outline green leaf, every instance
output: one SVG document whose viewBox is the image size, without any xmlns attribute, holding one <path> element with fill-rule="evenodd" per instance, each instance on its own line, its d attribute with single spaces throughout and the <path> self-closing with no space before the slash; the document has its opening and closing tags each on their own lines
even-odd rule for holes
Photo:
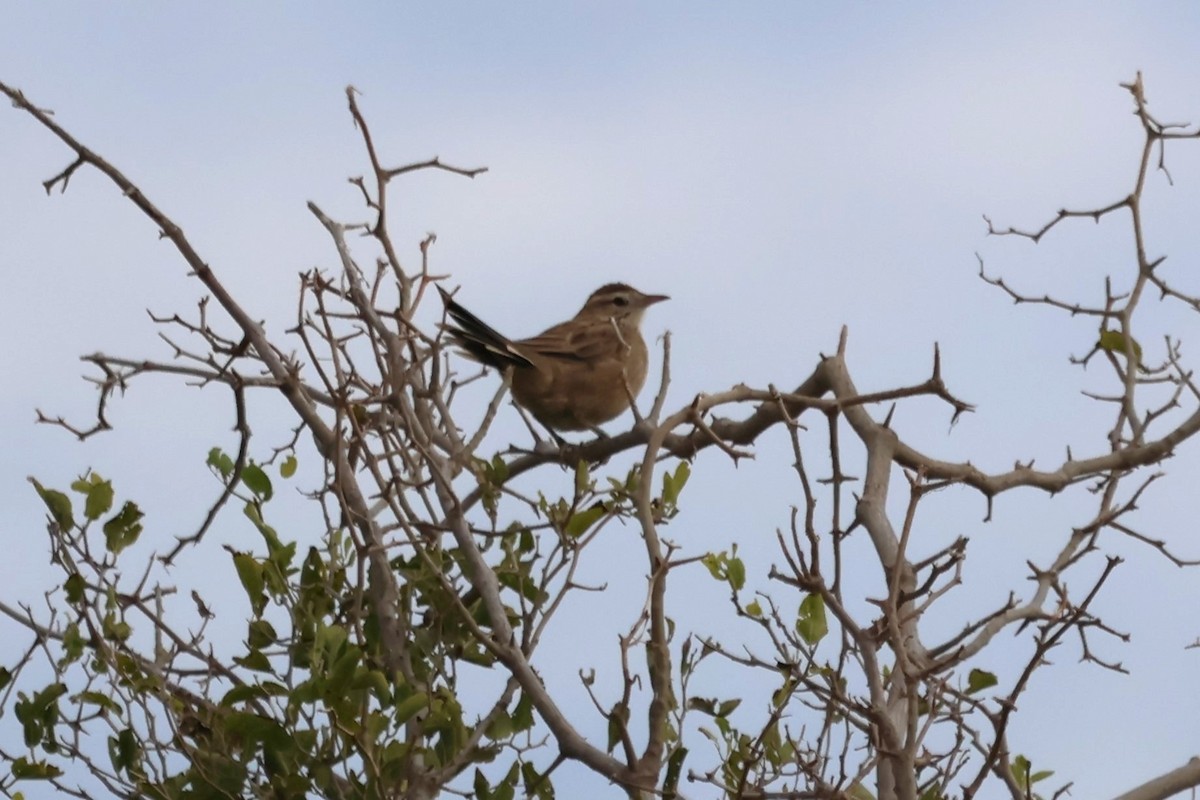
<svg viewBox="0 0 1200 800">
<path fill-rule="evenodd" d="M 359 648 L 350 644 L 335 660 L 330 668 L 327 679 L 328 683 L 328 691 L 334 696 L 340 696 L 345 694 L 358 669 L 362 654 Z"/>
<path fill-rule="evenodd" d="M 516 731 L 510 714 L 501 712 L 494 716 L 486 729 L 486 736 L 494 741 L 507 741 Z"/>
<path fill-rule="evenodd" d="M 1010 771 L 1017 783 L 1022 789 L 1026 789 L 1030 787 L 1029 778 L 1031 764 L 1028 759 L 1022 755 L 1017 755 L 1010 763 Z"/>
<path fill-rule="evenodd" d="M 552 782 L 548 778 L 548 773 L 539 773 L 533 764 L 526 761 L 520 765 L 522 779 L 523 779 L 525 792 L 524 797 L 534 800 L 556 800 Z M 511 769 L 509 775 L 514 774 Z"/>
<path fill-rule="evenodd" d="M 476 800 L 491 800 L 492 796 L 489 783 L 482 771 L 476 768 L 473 780 L 473 792 Z"/>
<path fill-rule="evenodd" d="M 780 732 L 780 727 L 777 723 L 769 725 L 760 735 L 761 748 L 767 761 L 773 768 L 777 769 L 786 763 L 795 762 L 795 747 L 789 742 L 785 742 Z"/>
<path fill-rule="evenodd" d="M 79 694 L 76 699 L 80 702 L 97 706 L 105 711 L 111 711 L 115 713 L 120 713 L 121 707 L 119 703 L 103 692 L 93 691 L 84 691 Z"/>
<path fill-rule="evenodd" d="M 578 497 L 589 491 L 593 487 L 593 483 L 591 479 L 589 467 L 587 461 L 581 459 L 576 465 L 574 486 L 575 490 L 575 496 Z"/>
<path fill-rule="evenodd" d="M 294 455 L 289 455 L 280 466 L 280 476 L 286 479 L 292 478 L 298 468 L 298 461 Z"/>
<path fill-rule="evenodd" d="M 325 577 L 325 564 L 318 549 L 310 546 L 301 570 L 300 585 L 301 589 L 305 591 L 313 590 L 323 593 Z"/>
<path fill-rule="evenodd" d="M 37 492 L 50 511 L 53 518 L 61 531 L 67 532 L 75 528 L 71 502 L 68 496 L 56 490 L 44 488 L 36 479 L 31 477 L 27 479 L 33 484 Z"/>
<path fill-rule="evenodd" d="M 72 484 L 72 488 L 85 495 L 85 515 L 88 520 L 95 520 L 107 512 L 112 506 L 114 494 L 111 482 L 104 479 L 92 472 L 86 479 L 82 479 Z"/>
<path fill-rule="evenodd" d="M 663 472 L 663 487 L 662 500 L 665 506 L 672 507 L 676 505 L 679 495 L 690 476 L 690 465 L 685 461 L 681 461 L 673 473 Z"/>
<path fill-rule="evenodd" d="M 979 669 L 973 669 L 969 671 L 968 682 L 968 694 L 973 694 L 998 684 L 998 680 L 995 674 Z"/>
<path fill-rule="evenodd" d="M 21 756 L 12 763 L 11 771 L 13 778 L 20 780 L 40 780 L 60 777 L 63 773 L 62 769 L 46 761 L 31 761 Z"/>
<path fill-rule="evenodd" d="M 206 791 L 199 795 L 206 798 L 243 797 L 247 771 L 246 767 L 223 752 L 205 748 L 196 748 L 189 753 L 194 767 L 203 777 Z"/>
<path fill-rule="evenodd" d="M 506 480 L 509 474 L 509 470 L 507 465 L 498 453 L 490 462 L 483 459 L 472 458 L 472 471 L 479 483 L 482 503 L 486 512 L 494 523 L 501 495 L 498 487 Z"/>
<path fill-rule="evenodd" d="M 488 463 L 489 473 L 489 480 L 495 484 L 500 484 L 507 480 L 510 474 L 508 465 L 503 459 L 500 454 L 496 454 L 490 463 Z"/>
<path fill-rule="evenodd" d="M 366 689 L 372 692 L 381 703 L 387 703 L 391 698 L 391 687 L 386 676 L 381 670 L 373 669 L 360 669 L 351 685 L 354 690 Z"/>
<path fill-rule="evenodd" d="M 813 593 L 806 596 L 800 605 L 796 625 L 797 633 L 810 645 L 817 644 L 828 632 L 828 626 L 824 601 L 821 595 Z"/>
<path fill-rule="evenodd" d="M 114 770 L 119 773 L 123 771 L 131 774 L 139 765 L 142 753 L 142 749 L 133 730 L 129 728 L 123 728 L 116 737 L 108 737 L 108 746 L 110 757 Z"/>
<path fill-rule="evenodd" d="M 248 669 L 261 672 L 271 672 L 272 670 L 270 662 L 266 655 L 260 650 L 251 650 L 244 656 L 235 656 L 233 659 L 236 663 Z"/>
<path fill-rule="evenodd" d="M 731 587 L 736 591 L 740 591 L 745 586 L 745 567 L 743 562 L 740 558 L 730 557 L 728 564 L 728 580 Z"/>
<path fill-rule="evenodd" d="M 258 684 L 248 683 L 239 684 L 228 691 L 219 701 L 222 705 L 231 707 L 252 699 L 283 696 L 288 694 L 288 689 L 280 684 L 268 680 Z"/>
<path fill-rule="evenodd" d="M 59 664 L 63 666 L 73 663 L 83 656 L 87 643 L 81 634 L 78 623 L 72 622 L 67 625 L 63 632 L 62 642 L 64 655 Z"/>
<path fill-rule="evenodd" d="M 234 553 L 233 558 L 236 571 L 250 601 L 256 615 L 260 615 L 266 606 L 265 583 L 262 564 L 250 554 L 244 553 Z"/>
<path fill-rule="evenodd" d="M 247 488 L 264 502 L 269 501 L 273 495 L 273 489 L 270 479 L 264 470 L 256 464 L 251 463 L 244 467 L 241 477 L 243 483 Z"/>
<path fill-rule="evenodd" d="M 534 723 L 533 708 L 532 698 L 527 693 L 523 693 L 512 713 L 513 723 L 517 732 L 522 732 L 532 728 Z"/>
<path fill-rule="evenodd" d="M 668 760 L 663 782 L 662 797 L 666 800 L 674 800 L 677 796 L 677 787 L 683 763 L 689 751 L 684 747 L 677 747 L 671 754 Z"/>
<path fill-rule="evenodd" d="M 564 534 L 571 538 L 578 538 L 608 513 L 602 504 L 597 503 L 589 508 L 581 510 L 572 515 L 564 527 Z"/>
<path fill-rule="evenodd" d="M 1126 336 L 1120 330 L 1102 329 L 1096 346 L 1110 353 L 1126 356 L 1128 352 Z M 1135 359 L 1136 366 L 1144 370 L 1142 363 L 1142 349 L 1139 343 L 1134 339 L 1130 338 L 1129 343 Z"/>
<path fill-rule="evenodd" d="M 337 654 L 347 642 L 349 638 L 347 629 L 338 625 L 324 625 L 317 631 L 316 643 L 322 655 L 328 659 Z"/>
<path fill-rule="evenodd" d="M 206 464 L 219 473 L 223 479 L 228 480 L 232 474 L 234 467 L 234 461 L 218 447 L 212 447 L 207 458 Z"/>
<path fill-rule="evenodd" d="M 516 791 L 516 787 L 515 783 L 517 776 L 517 772 L 522 765 L 514 762 L 509 772 L 497 785 L 493 787 L 492 800 L 514 800 Z"/>
<path fill-rule="evenodd" d="M 119 642 L 123 642 L 128 639 L 132 632 L 132 628 L 128 623 L 123 620 L 118 618 L 114 613 L 110 612 L 105 617 L 102 623 L 102 629 L 104 636 L 108 639 Z"/>
<path fill-rule="evenodd" d="M 274 528 L 267 524 L 262 517 L 260 505 L 252 500 L 246 503 L 243 509 L 245 516 L 250 519 L 263 537 L 269 551 L 272 555 L 289 548 L 294 552 L 295 546 L 294 542 L 285 548 Z"/>
<path fill-rule="evenodd" d="M 1047 779 L 1055 773 L 1051 770 L 1043 770 L 1031 773 L 1031 761 L 1023 755 L 1017 755 L 1010 764 L 1010 771 L 1020 787 L 1026 790 L 1030 789 L 1034 783 Z"/>
<path fill-rule="evenodd" d="M 617 744 L 622 740 L 630 715 L 629 707 L 619 701 L 608 715 L 608 741 L 607 752 L 611 753 Z"/>
<path fill-rule="evenodd" d="M 67 691 L 67 687 L 61 683 L 54 683 L 35 693 L 32 697 L 28 697 L 22 692 L 13 707 L 15 716 L 18 722 L 22 723 L 25 744 L 30 748 L 40 746 L 48 751 L 57 746 L 53 731 L 60 718 L 58 701 Z"/>
<path fill-rule="evenodd" d="M 730 700 L 722 701 L 717 708 L 716 716 L 721 717 L 726 717 L 734 711 L 741 704 L 742 700 L 740 699 L 732 699 Z"/>
<path fill-rule="evenodd" d="M 735 592 L 741 590 L 745 583 L 745 566 L 741 559 L 736 557 L 737 547 L 735 543 L 729 552 L 709 553 L 701 558 L 701 562 L 709 571 L 714 578 L 728 583 Z"/>
<path fill-rule="evenodd" d="M 770 703 L 777 709 L 784 708 L 784 704 L 792 699 L 792 695 L 796 690 L 797 681 L 791 675 L 787 675 L 784 679 L 784 684 L 770 694 Z"/>
<path fill-rule="evenodd" d="M 86 587 L 86 582 L 80 573 L 74 571 L 66 580 L 63 585 L 65 595 L 68 602 L 73 605 L 79 605 L 84 599 L 84 591 Z"/>
<path fill-rule="evenodd" d="M 107 549 L 115 555 L 120 553 L 124 549 L 137 541 L 144 527 L 139 523 L 144 515 L 133 501 L 126 501 L 120 512 L 104 523 L 103 528 Z"/>
<path fill-rule="evenodd" d="M 744 609 L 746 614 L 754 618 L 761 618 L 762 614 L 762 607 L 758 600 L 755 600 L 748 604 Z"/>
<path fill-rule="evenodd" d="M 277 633 L 271 623 L 265 620 L 254 620 L 249 623 L 248 630 L 248 643 L 251 648 L 257 649 L 268 646 L 276 642 L 278 638 Z"/>
<path fill-rule="evenodd" d="M 429 707 L 428 695 L 423 692 L 418 692 L 396 704 L 392 713 L 394 725 L 401 726 L 418 713 Z"/>
</svg>

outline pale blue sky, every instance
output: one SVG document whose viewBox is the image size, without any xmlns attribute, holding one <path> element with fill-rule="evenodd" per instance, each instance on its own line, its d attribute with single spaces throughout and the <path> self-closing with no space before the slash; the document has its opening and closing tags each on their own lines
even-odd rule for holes
<svg viewBox="0 0 1200 800">
<path fill-rule="evenodd" d="M 985 238 L 982 213 L 1005 225 L 1036 226 L 1060 208 L 1107 204 L 1130 190 L 1140 135 L 1120 83 L 1143 69 L 1152 106 L 1164 119 L 1200 121 L 1200 10 L 1190 3 L 823 4 L 799 3 L 456 4 L 452 9 L 373 3 L 38 4 L 2 3 L 0 78 L 19 87 L 85 142 L 117 164 L 182 225 L 219 275 L 274 332 L 292 325 L 297 271 L 335 263 L 326 238 L 303 204 L 310 199 L 344 220 L 361 218 L 358 193 L 344 181 L 366 167 L 342 94 L 353 83 L 385 159 L 394 164 L 438 155 L 457 164 L 491 168 L 475 181 L 428 173 L 396 187 L 392 232 L 414 264 L 419 236 L 436 230 L 435 267 L 463 285 L 460 299 L 501 330 L 527 335 L 571 313 L 596 284 L 619 279 L 674 298 L 648 315 L 647 331 L 674 334 L 672 406 L 737 383 L 795 385 L 850 326 L 850 366 L 864 391 L 922 380 L 939 341 L 947 380 L 980 410 L 948 433 L 944 411 L 925 401 L 900 408 L 896 427 L 925 451 L 998 469 L 1035 456 L 1041 465 L 1100 449 L 1107 412 L 1078 393 L 1104 385 L 1099 368 L 1082 374 L 1066 362 L 1095 341 L 1095 323 L 1013 305 L 977 279 L 976 250 L 1019 287 L 1095 302 L 1106 274 L 1129 275 L 1126 228 L 1081 224 L 1038 247 Z M 47 586 L 42 511 L 24 476 L 60 486 L 91 465 L 148 509 L 148 537 L 158 544 L 194 527 L 214 487 L 201 465 L 208 446 L 233 443 L 224 395 L 145 381 L 110 412 L 118 430 L 80 446 L 63 433 L 32 425 L 34 407 L 85 419 L 93 400 L 76 357 L 91 350 L 168 358 L 143 310 L 189 311 L 199 290 L 152 228 L 94 173 L 79 172 L 66 195 L 46 198 L 39 184 L 67 164 L 67 152 L 22 114 L 0 110 L 0 264 L 8 300 L 3 317 L 0 492 L 10 557 L 0 569 L 7 601 Z M 1181 649 L 1199 634 L 1197 577 L 1118 541 L 1112 548 L 1126 557 L 1101 604 L 1113 626 L 1135 633 L 1130 646 L 1102 645 L 1135 672 L 1127 678 L 1076 665 L 1074 645 L 1062 647 L 1022 704 L 1013 745 L 1075 785 L 1073 797 L 1110 796 L 1195 755 L 1200 734 L 1196 652 Z M 982 525 L 983 504 L 965 492 L 936 499 L 925 512 L 931 540 L 971 534 L 966 590 L 941 619 L 947 628 L 1025 588 L 1024 560 L 1044 557 L 1087 512 L 1086 496 L 1054 504 L 1029 491 L 1000 499 L 995 523 Z M 671 535 L 692 555 L 738 542 L 760 587 L 774 553 L 773 532 L 797 498 L 781 442 L 764 442 L 758 460 L 732 471 L 715 451 L 704 454 Z M 1167 254 L 1180 288 L 1197 292 L 1195 210 L 1200 202 L 1200 147 L 1168 151 L 1176 187 L 1155 176 L 1147 206 L 1151 252 Z M 1199 458 L 1185 450 L 1143 504 L 1139 525 L 1195 557 Z M 623 620 L 643 578 L 621 559 L 636 533 L 614 529 L 587 578 L 612 588 L 594 601 Z M 612 676 L 612 637 L 596 646 L 588 609 L 576 608 L 582 622 L 558 640 L 580 658 L 542 665 L 563 692 L 578 694 L 575 669 L 590 663 Z M 725 611 L 720 588 L 698 575 L 680 577 L 689 605 L 674 610 L 686 631 Z M 1196 320 L 1166 306 L 1142 342 L 1170 330 L 1195 353 Z M 1028 648 L 1005 637 L 988 665 L 1001 671 Z M 262 444 L 287 421 L 265 413 L 254 423 Z M 232 542 L 251 533 L 232 518 L 217 534 Z M 876 585 L 878 566 L 864 559 L 863 585 Z M 182 587 L 200 579 L 179 568 L 173 577 Z"/>
</svg>

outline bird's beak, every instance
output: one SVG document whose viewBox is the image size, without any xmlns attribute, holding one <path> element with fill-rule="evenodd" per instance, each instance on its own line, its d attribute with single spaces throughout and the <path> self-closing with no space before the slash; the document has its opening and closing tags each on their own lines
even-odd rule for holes
<svg viewBox="0 0 1200 800">
<path fill-rule="evenodd" d="M 642 306 L 645 307 L 670 299 L 670 297 L 666 295 L 644 295 L 642 298 Z"/>
</svg>

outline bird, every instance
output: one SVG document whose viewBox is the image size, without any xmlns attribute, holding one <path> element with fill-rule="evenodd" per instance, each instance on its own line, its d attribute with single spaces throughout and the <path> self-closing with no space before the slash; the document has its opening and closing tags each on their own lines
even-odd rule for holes
<svg viewBox="0 0 1200 800">
<path fill-rule="evenodd" d="M 513 340 L 499 333 L 453 299 L 443 287 L 438 286 L 447 314 L 454 323 L 443 326 L 452 343 L 471 359 L 504 372 L 510 371 L 513 400 L 553 432 L 596 430 L 628 409 L 644 384 L 648 368 L 648 351 L 639 326 L 647 307 L 669 299 L 667 295 L 645 294 L 624 283 L 607 283 L 592 293 L 575 316 L 531 338 Z"/>
</svg>

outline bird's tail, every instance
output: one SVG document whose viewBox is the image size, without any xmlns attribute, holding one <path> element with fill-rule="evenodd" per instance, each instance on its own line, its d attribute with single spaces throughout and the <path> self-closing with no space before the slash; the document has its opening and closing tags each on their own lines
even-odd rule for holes
<svg viewBox="0 0 1200 800">
<path fill-rule="evenodd" d="M 529 366 L 533 363 L 516 348 L 510 340 L 489 326 L 454 300 L 441 286 L 437 286 L 447 313 L 454 324 L 444 326 L 445 331 L 455 346 L 461 348 L 467 356 L 483 364 L 502 370 L 510 366 Z"/>
</svg>

